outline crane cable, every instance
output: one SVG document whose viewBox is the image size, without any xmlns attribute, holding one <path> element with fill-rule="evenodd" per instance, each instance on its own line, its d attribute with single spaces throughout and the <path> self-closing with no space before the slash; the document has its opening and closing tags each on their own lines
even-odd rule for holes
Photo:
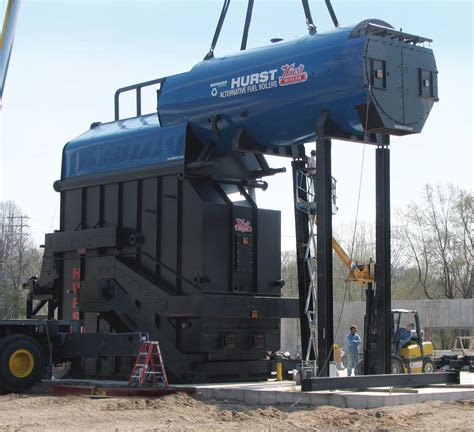
<svg viewBox="0 0 474 432">
<path fill-rule="evenodd" d="M 367 103 L 365 124 L 364 137 L 363 149 L 362 154 L 361 168 L 359 180 L 358 194 L 355 219 L 353 232 L 353 236 L 351 246 L 351 250 L 350 257 L 352 261 L 353 256 L 355 240 L 358 222 L 359 208 L 360 204 L 361 190 L 364 169 L 365 161 L 365 151 L 367 140 L 367 134 L 369 111 L 370 99 L 371 85 L 369 84 L 367 95 Z"/>
</svg>

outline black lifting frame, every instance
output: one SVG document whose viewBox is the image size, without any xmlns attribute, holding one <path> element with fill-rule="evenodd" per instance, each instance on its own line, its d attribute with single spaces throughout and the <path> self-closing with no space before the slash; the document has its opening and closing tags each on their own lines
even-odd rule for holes
<svg viewBox="0 0 474 432">
<path fill-rule="evenodd" d="M 332 186 L 331 163 L 331 139 L 324 134 L 326 125 L 329 121 L 328 112 L 323 112 L 320 117 L 316 126 L 316 160 L 315 191 L 317 214 L 316 224 L 317 228 L 317 298 L 318 336 L 318 376 L 329 377 L 329 363 L 332 359 L 332 349 L 334 341 L 333 318 L 333 280 L 332 257 Z M 305 305 L 309 287 L 310 277 L 304 254 L 305 246 L 309 241 L 308 214 L 297 209 L 295 204 L 295 220 L 297 253 L 297 263 L 300 309 L 300 319 L 302 352 L 306 353 L 310 332 L 309 326 L 305 312 Z M 298 185 L 297 170 L 304 171 L 306 160 L 296 159 L 292 162 L 295 199 L 295 203 L 300 199 L 307 202 L 304 185 Z"/>
<path fill-rule="evenodd" d="M 375 287 L 369 285 L 367 291 L 367 305 L 364 338 L 364 376 L 329 378 L 329 362 L 332 356 L 333 336 L 333 283 L 332 260 L 331 141 L 325 134 L 330 128 L 330 119 L 326 113 L 322 113 L 317 125 L 315 190 L 317 211 L 317 274 L 318 372 L 316 377 L 302 377 L 302 391 L 310 391 L 391 386 L 421 386 L 444 383 L 451 384 L 459 384 L 459 372 L 452 372 L 425 374 L 409 374 L 391 375 L 391 268 L 390 245 L 390 152 L 387 145 L 380 145 L 376 150 L 376 252 Z M 303 353 L 309 332 L 301 298 L 306 299 L 306 291 L 301 287 L 308 287 L 308 276 L 303 257 L 298 253 L 298 271 L 300 291 L 302 339 Z M 298 246 L 308 242 L 308 216 L 297 210 L 296 229 Z M 293 163 L 293 171 L 305 164 L 302 161 L 296 159 Z"/>
<path fill-rule="evenodd" d="M 376 150 L 376 266 L 374 286 L 369 285 L 367 291 L 367 303 L 364 338 L 364 374 L 390 374 L 391 370 L 391 279 L 390 256 L 390 161 L 388 145 L 380 145 Z M 328 113 L 322 112 L 316 127 L 316 163 L 315 188 L 317 215 L 317 297 L 318 349 L 318 377 L 329 377 L 329 363 L 332 359 L 332 350 L 334 341 L 332 243 L 332 186 L 331 163 L 331 140 L 329 136 L 332 126 Z M 309 328 L 304 311 L 305 301 L 309 284 L 309 275 L 304 259 L 302 247 L 309 242 L 308 215 L 303 212 L 295 210 L 298 274 L 302 344 L 302 352 L 306 352 L 309 335 Z M 293 160 L 294 183 L 296 181 L 296 171 L 304 168 L 304 160 Z M 295 187 L 295 193 L 304 194 L 302 190 Z M 295 203 L 298 197 L 304 200 L 305 196 L 295 197 Z"/>
</svg>

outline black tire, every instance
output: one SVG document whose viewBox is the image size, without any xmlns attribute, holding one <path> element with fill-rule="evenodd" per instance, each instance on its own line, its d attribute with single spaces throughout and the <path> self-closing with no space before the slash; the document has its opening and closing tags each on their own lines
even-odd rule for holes
<svg viewBox="0 0 474 432">
<path fill-rule="evenodd" d="M 401 374 L 405 373 L 403 366 L 403 363 L 401 359 L 392 356 L 391 361 L 391 374 Z"/>
<path fill-rule="evenodd" d="M 436 371 L 436 367 L 434 361 L 429 358 L 425 358 L 423 361 L 423 367 L 422 372 L 425 373 L 433 373 Z"/>
<path fill-rule="evenodd" d="M 0 340 L 0 388 L 3 388 L 6 392 L 13 393 L 20 393 L 25 391 L 41 380 L 44 369 L 44 354 L 42 349 L 38 343 L 31 337 L 23 335 L 13 335 Z"/>
</svg>

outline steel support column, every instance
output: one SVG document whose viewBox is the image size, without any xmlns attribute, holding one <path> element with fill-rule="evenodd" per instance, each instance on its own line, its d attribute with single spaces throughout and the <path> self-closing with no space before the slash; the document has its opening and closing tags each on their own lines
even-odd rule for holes
<svg viewBox="0 0 474 432">
<path fill-rule="evenodd" d="M 296 205 L 299 199 L 305 202 L 307 201 L 306 182 L 298 187 L 298 179 L 297 172 L 305 169 L 305 160 L 299 159 L 292 160 L 293 187 L 294 193 L 295 229 L 296 241 L 298 285 L 299 295 L 300 322 L 301 336 L 301 344 L 303 356 L 307 351 L 310 333 L 309 324 L 305 312 L 305 305 L 309 287 L 310 278 L 308 268 L 305 261 L 305 246 L 309 240 L 309 236 L 308 217 L 307 213 L 299 210 Z"/>
<path fill-rule="evenodd" d="M 329 362 L 332 356 L 333 335 L 333 279 L 332 256 L 332 187 L 331 164 L 331 140 L 324 137 L 318 137 L 316 144 L 316 160 L 315 189 L 317 213 L 317 302 L 318 338 L 318 376 L 329 376 Z"/>
<path fill-rule="evenodd" d="M 391 224 L 390 211 L 390 155 L 388 147 L 380 147 L 376 149 L 376 255 L 375 278 L 375 323 L 377 347 L 376 352 L 371 354 L 374 358 L 375 370 L 370 373 L 383 374 L 390 374 L 391 368 L 391 275 L 390 222 Z"/>
<path fill-rule="evenodd" d="M 373 284 L 369 282 L 366 289 L 366 308 L 364 320 L 364 327 L 363 350 L 364 355 L 363 370 L 363 374 L 366 375 L 376 374 L 377 366 L 377 331 L 375 325 L 375 294 Z"/>
</svg>

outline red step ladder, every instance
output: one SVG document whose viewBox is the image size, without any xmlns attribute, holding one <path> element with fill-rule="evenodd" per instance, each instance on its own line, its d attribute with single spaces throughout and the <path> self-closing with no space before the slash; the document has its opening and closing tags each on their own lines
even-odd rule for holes
<svg viewBox="0 0 474 432">
<path fill-rule="evenodd" d="M 158 341 L 144 341 L 141 344 L 129 381 L 129 386 L 142 387 L 145 385 L 157 385 L 160 383 L 167 387 L 168 387 L 168 381 L 161 353 Z"/>
</svg>

